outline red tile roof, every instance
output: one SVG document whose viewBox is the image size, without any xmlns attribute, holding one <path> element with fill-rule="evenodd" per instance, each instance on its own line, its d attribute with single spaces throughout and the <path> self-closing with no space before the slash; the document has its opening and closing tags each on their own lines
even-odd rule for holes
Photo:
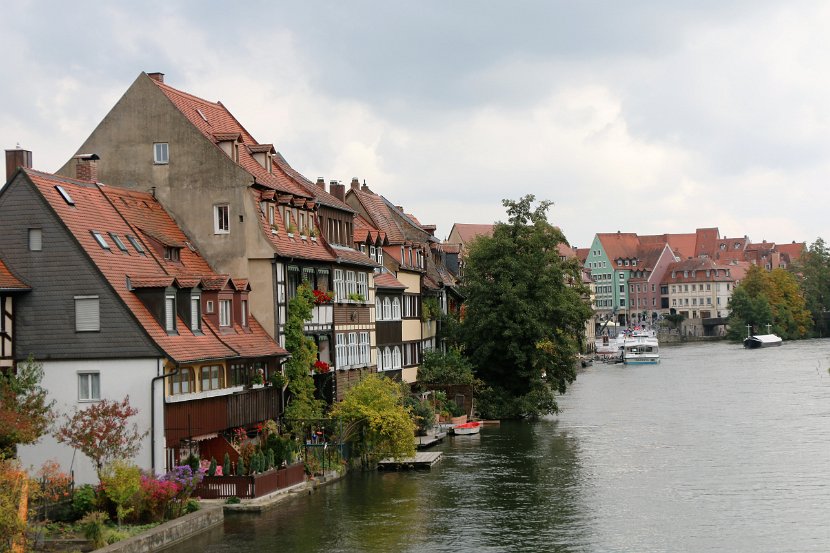
<svg viewBox="0 0 830 553">
<path fill-rule="evenodd" d="M 632 233 L 618 233 L 599 233 L 597 236 L 601 243 L 605 252 L 609 259 L 613 263 L 618 259 L 636 259 L 640 243 L 636 234 Z"/>
<path fill-rule="evenodd" d="M 177 319 L 178 335 L 169 335 L 144 304 L 128 287 L 128 278 L 133 283 L 158 285 L 178 279 L 204 282 L 214 280 L 228 283 L 228 277 L 216 276 L 197 252 L 183 247 L 179 262 L 167 262 L 150 247 L 144 234 L 130 221 L 141 221 L 146 225 L 162 229 L 166 235 L 183 243 L 187 241 L 185 236 L 152 196 L 25 169 L 25 173 L 93 262 L 154 342 L 173 360 L 181 362 L 239 357 L 239 353 L 235 348 L 212 333 L 194 334 L 181 319 Z M 127 247 L 127 252 L 123 252 L 112 243 L 108 249 L 103 248 L 92 235 L 92 231 L 100 231 L 108 243 L 112 241 L 109 232 L 119 236 Z M 264 332 L 257 332 L 257 339 L 268 343 L 264 348 L 271 349 L 280 347 Z M 146 252 L 142 255 L 124 238 L 129 235 L 136 237 Z M 54 188 L 60 184 L 74 200 L 74 205 L 69 205 Z M 162 221 L 165 215 L 168 219 L 166 223 Z"/>
<path fill-rule="evenodd" d="M 795 261 L 801 257 L 806 248 L 806 244 L 803 242 L 793 242 L 790 244 L 777 244 L 777 250 L 783 254 L 789 255 L 790 262 Z"/>
<path fill-rule="evenodd" d="M 478 236 L 492 236 L 494 231 L 495 225 L 493 224 L 469 224 L 455 223 L 453 226 L 460 238 L 463 244 L 468 244 Z"/>
<path fill-rule="evenodd" d="M 0 290 L 4 291 L 25 290 L 30 290 L 31 288 L 21 280 L 14 275 L 3 262 L 0 258 Z"/>
<path fill-rule="evenodd" d="M 390 273 L 384 272 L 385 273 L 374 274 L 374 283 L 376 288 L 389 289 L 406 289 L 406 286 L 399 281 Z"/>
<path fill-rule="evenodd" d="M 376 194 L 360 190 L 351 189 L 348 194 L 353 194 L 363 207 L 368 216 L 368 222 L 375 228 L 386 234 L 390 244 L 400 244 L 405 242 L 406 238 L 401 229 L 395 221 L 384 198 Z"/>
<path fill-rule="evenodd" d="M 354 211 L 350 206 L 311 181 L 292 167 L 282 155 L 278 151 L 273 158 L 276 166 L 281 171 L 289 178 L 293 180 L 305 189 L 321 204 L 350 212 Z"/>
</svg>

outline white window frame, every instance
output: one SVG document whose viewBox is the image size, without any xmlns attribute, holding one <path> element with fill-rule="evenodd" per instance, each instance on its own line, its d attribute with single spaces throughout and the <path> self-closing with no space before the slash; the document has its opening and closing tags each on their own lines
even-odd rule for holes
<svg viewBox="0 0 830 553">
<path fill-rule="evenodd" d="M 347 296 L 354 293 L 358 293 L 356 275 L 355 271 L 346 271 L 346 278 Z"/>
<path fill-rule="evenodd" d="M 232 319 L 232 300 L 219 300 L 219 327 L 230 327 Z"/>
<path fill-rule="evenodd" d="M 230 219 L 229 204 L 224 203 L 222 204 L 216 204 L 213 206 L 214 234 L 230 234 Z"/>
<path fill-rule="evenodd" d="M 42 251 L 42 228 L 28 228 L 28 243 L 29 251 Z"/>
<path fill-rule="evenodd" d="M 247 327 L 248 325 L 248 300 L 241 300 L 241 318 L 240 325 Z"/>
<path fill-rule="evenodd" d="M 175 295 L 165 295 L 165 332 L 172 333 L 176 331 L 176 300 Z"/>
<path fill-rule="evenodd" d="M 401 350 L 399 346 L 395 346 L 392 353 L 392 367 L 395 369 L 400 369 L 402 365 L 402 359 Z"/>
<path fill-rule="evenodd" d="M 385 320 L 383 318 L 382 305 L 382 301 L 380 297 L 376 297 L 376 320 L 379 321 Z"/>
<path fill-rule="evenodd" d="M 191 330 L 195 332 L 201 330 L 200 319 L 200 299 L 197 295 L 196 297 L 191 297 L 190 308 L 191 323 L 190 326 Z"/>
<path fill-rule="evenodd" d="M 100 385 L 100 372 L 96 371 L 86 371 L 82 372 L 78 372 L 78 402 L 95 402 L 101 400 Z"/>
<path fill-rule="evenodd" d="M 384 320 L 392 320 L 392 304 L 390 298 L 386 297 L 383 301 L 383 306 Z"/>
<path fill-rule="evenodd" d="M 393 320 L 401 320 L 401 304 L 399 298 L 395 297 L 392 301 L 391 311 L 391 315 Z"/>
<path fill-rule="evenodd" d="M 368 277 L 366 273 L 357 273 L 357 293 L 361 295 L 365 299 L 363 300 L 368 300 Z"/>
<path fill-rule="evenodd" d="M 369 332 L 359 332 L 359 363 L 365 365 L 369 365 L 371 361 L 370 352 L 370 341 Z"/>
<path fill-rule="evenodd" d="M 334 269 L 334 285 L 335 297 L 336 301 L 341 302 L 349 298 L 348 297 L 346 283 L 344 279 L 344 271 L 341 269 Z"/>
<path fill-rule="evenodd" d="M 349 365 L 352 366 L 359 364 L 357 333 L 355 332 L 349 332 L 348 335 L 348 353 Z"/>
<path fill-rule="evenodd" d="M 100 331 L 100 301 L 99 296 L 74 296 L 75 310 L 75 328 L 76 332 L 96 332 Z"/>
<path fill-rule="evenodd" d="M 345 335 L 341 333 L 335 335 L 335 351 L 336 369 L 344 369 L 348 367 L 347 351 L 347 346 L 345 340 Z"/>
<path fill-rule="evenodd" d="M 165 142 L 155 142 L 153 148 L 154 164 L 158 164 L 160 165 L 169 163 L 169 143 Z"/>
<path fill-rule="evenodd" d="M 391 348 L 387 346 L 384 350 L 384 369 L 388 370 L 393 368 L 392 361 L 392 355 Z"/>
</svg>

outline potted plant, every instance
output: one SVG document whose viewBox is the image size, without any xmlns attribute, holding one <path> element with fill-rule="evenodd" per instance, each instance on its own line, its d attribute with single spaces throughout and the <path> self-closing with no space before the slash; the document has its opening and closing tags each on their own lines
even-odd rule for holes
<svg viewBox="0 0 830 553">
<path fill-rule="evenodd" d="M 364 302 L 366 300 L 365 299 L 362 294 L 354 292 L 348 294 L 348 299 L 352 301 L 360 302 Z"/>
<path fill-rule="evenodd" d="M 324 361 L 318 360 L 314 364 L 314 370 L 319 374 L 324 374 L 330 372 L 330 365 Z"/>
<path fill-rule="evenodd" d="M 333 292 L 327 292 L 315 289 L 312 291 L 315 297 L 314 302 L 316 305 L 327 304 L 332 302 L 334 298 Z"/>
<path fill-rule="evenodd" d="M 289 237 L 293 237 L 297 230 L 295 225 L 293 223 L 289 223 L 288 227 L 287 228 L 287 233 Z"/>
<path fill-rule="evenodd" d="M 309 237 L 310 235 L 311 240 L 316 242 L 319 233 L 316 227 L 312 227 L 309 232 Z"/>
<path fill-rule="evenodd" d="M 260 386 L 264 384 L 264 370 L 260 368 L 254 371 L 251 378 L 251 384 L 256 386 Z"/>
</svg>

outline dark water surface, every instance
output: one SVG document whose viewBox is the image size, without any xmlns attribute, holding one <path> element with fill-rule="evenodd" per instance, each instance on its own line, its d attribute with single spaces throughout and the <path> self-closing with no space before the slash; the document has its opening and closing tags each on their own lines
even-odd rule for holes
<svg viewBox="0 0 830 553">
<path fill-rule="evenodd" d="M 595 365 L 581 372 L 572 388 L 560 401 L 561 415 L 538 423 L 509 423 L 483 429 L 481 435 L 451 438 L 435 449 L 444 451 L 444 459 L 427 472 L 353 474 L 313 495 L 291 499 L 263 515 L 229 515 L 223 526 L 168 550 L 185 553 L 246 552 L 491 552 L 526 551 L 623 552 L 830 552 L 830 340 L 816 340 L 755 352 L 725 343 L 664 347 L 660 366 Z"/>
</svg>

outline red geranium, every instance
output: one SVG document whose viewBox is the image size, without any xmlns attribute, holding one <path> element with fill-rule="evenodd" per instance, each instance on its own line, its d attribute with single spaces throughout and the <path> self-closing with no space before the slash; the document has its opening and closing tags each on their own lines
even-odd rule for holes
<svg viewBox="0 0 830 553">
<path fill-rule="evenodd" d="M 329 372 L 330 368 L 329 364 L 320 360 L 317 360 L 314 364 L 315 371 L 316 369 L 318 373 L 325 373 Z"/>
<path fill-rule="evenodd" d="M 316 289 L 314 289 L 313 293 L 315 297 L 314 303 L 318 305 L 323 304 L 331 303 L 333 300 L 333 295 L 327 292 Z"/>
</svg>

